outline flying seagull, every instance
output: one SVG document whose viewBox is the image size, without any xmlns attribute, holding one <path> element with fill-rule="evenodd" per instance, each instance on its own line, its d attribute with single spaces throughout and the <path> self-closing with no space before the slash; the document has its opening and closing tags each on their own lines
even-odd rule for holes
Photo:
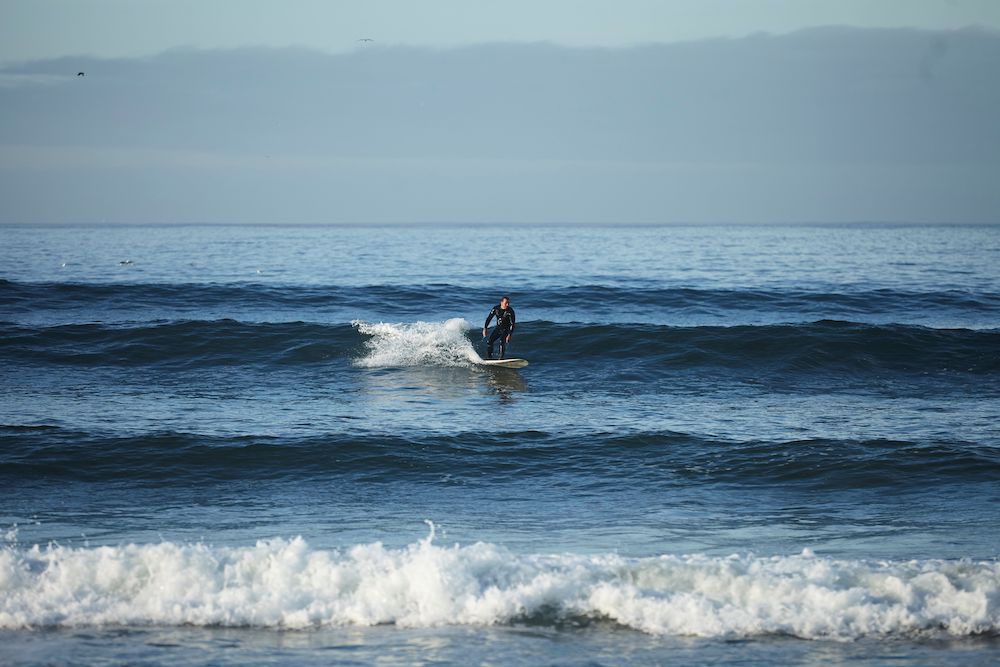
<svg viewBox="0 0 1000 667">
<path fill-rule="evenodd" d="M 372 42 L 375 40 L 371 38 L 361 38 L 356 41 L 363 42 Z"/>
</svg>

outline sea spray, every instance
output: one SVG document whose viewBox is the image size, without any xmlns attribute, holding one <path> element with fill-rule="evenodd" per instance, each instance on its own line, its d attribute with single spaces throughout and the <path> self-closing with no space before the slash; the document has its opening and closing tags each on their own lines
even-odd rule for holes
<svg viewBox="0 0 1000 667">
<path fill-rule="evenodd" d="M 365 344 L 368 354 L 355 362 L 358 366 L 374 368 L 425 365 L 446 366 L 462 366 L 479 358 L 465 334 L 472 328 L 463 318 L 453 318 L 443 322 L 385 323 L 368 323 L 354 320 L 352 324 L 361 334 L 369 337 Z"/>
</svg>

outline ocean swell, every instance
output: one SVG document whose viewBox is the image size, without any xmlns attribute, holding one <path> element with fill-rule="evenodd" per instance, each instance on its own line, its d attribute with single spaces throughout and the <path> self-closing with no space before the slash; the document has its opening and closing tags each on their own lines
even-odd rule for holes
<svg viewBox="0 0 1000 667">
<path fill-rule="evenodd" d="M 559 364 L 586 361 L 576 372 L 622 368 L 623 363 L 647 373 L 704 368 L 743 369 L 751 372 L 809 374 L 949 373 L 991 375 L 1000 371 L 1000 330 L 940 329 L 899 325 L 874 325 L 836 321 L 756 326 L 712 326 L 682 327 L 646 324 L 577 325 L 531 320 L 517 328 L 516 354 L 530 357 L 533 364 Z M 233 320 L 190 320 L 121 324 L 94 323 L 51 326 L 35 326 L 0 323 L 5 335 L 0 340 L 0 362 L 82 366 L 154 366 L 170 368 L 194 368 L 225 365 L 312 364 L 347 358 L 352 365 L 368 368 L 416 366 L 467 366 L 478 358 L 475 346 L 482 344 L 477 329 L 460 317 L 443 321 L 399 323 L 353 321 L 349 324 L 325 324 L 305 322 L 250 323 Z"/>
<path fill-rule="evenodd" d="M 964 322 L 997 326 L 1000 309 L 1000 295 L 989 291 L 951 290 L 852 289 L 840 287 L 836 291 L 789 286 L 783 289 L 701 289 L 685 286 L 622 286 L 587 284 L 566 286 L 533 285 L 513 292 L 516 307 L 527 316 L 586 323 L 639 321 L 655 323 L 706 324 L 714 322 L 737 322 L 756 324 L 840 319 L 865 322 L 917 324 L 946 321 L 956 326 Z M 176 318 L 197 319 L 207 312 L 222 313 L 221 317 L 241 318 L 241 313 L 291 313 L 299 319 L 343 313 L 380 312 L 393 317 L 420 317 L 423 313 L 482 312 L 497 298 L 493 292 L 476 286 L 453 284 L 373 285 L 288 285 L 264 283 L 35 283 L 0 280 L 0 312 L 29 316 L 42 311 L 112 318 L 135 319 L 152 310 Z"/>
<path fill-rule="evenodd" d="M 407 435 L 335 433 L 305 437 L 250 435 L 232 436 L 169 432 L 121 435 L 68 430 L 56 427 L 0 426 L 0 479 L 19 481 L 54 478 L 87 481 L 158 480 L 176 484 L 212 480 L 326 479 L 351 478 L 367 482 L 414 480 L 429 484 L 447 478 L 450 483 L 521 480 L 560 474 L 615 488 L 621 484 L 684 485 L 695 483 L 752 486 L 802 486 L 815 489 L 896 488 L 908 489 L 980 482 L 1000 482 L 1000 449 L 996 444 L 949 440 L 922 442 L 885 440 L 736 441 L 674 432 L 599 433 L 561 434 L 536 431 Z"/>
</svg>

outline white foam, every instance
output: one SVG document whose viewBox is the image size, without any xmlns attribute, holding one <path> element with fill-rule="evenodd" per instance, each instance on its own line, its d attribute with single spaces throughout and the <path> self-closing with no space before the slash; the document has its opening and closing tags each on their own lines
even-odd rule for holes
<svg viewBox="0 0 1000 667">
<path fill-rule="evenodd" d="M 462 366 L 480 359 L 465 334 L 471 327 L 467 321 L 461 318 L 453 318 L 444 322 L 386 323 L 367 323 L 360 321 L 351 322 L 359 332 L 371 337 L 365 343 L 369 354 L 355 362 L 358 366 L 376 368 L 423 365 Z"/>
<path fill-rule="evenodd" d="M 410 627 L 504 624 L 531 616 L 548 623 L 560 618 L 606 618 L 646 633 L 711 637 L 739 637 L 778 633 L 807 638 L 855 639 L 864 636 L 997 634 L 1000 630 L 1000 566 L 997 562 L 937 561 L 879 562 L 835 560 L 809 555 L 763 558 L 746 555 L 729 557 L 685 556 L 626 558 L 615 555 L 517 555 L 491 543 L 440 547 L 429 537 L 407 547 L 393 550 L 378 543 L 358 545 L 344 552 L 313 549 L 302 539 L 259 541 L 255 546 L 239 548 L 170 543 L 91 548 L 43 547 L 0 549 L 0 628 L 118 624 L 245 626 L 284 628 L 388 624 Z"/>
</svg>

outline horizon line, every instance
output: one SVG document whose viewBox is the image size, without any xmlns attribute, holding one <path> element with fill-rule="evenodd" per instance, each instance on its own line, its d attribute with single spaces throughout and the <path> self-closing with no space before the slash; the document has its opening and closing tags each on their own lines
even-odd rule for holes
<svg viewBox="0 0 1000 667">
<path fill-rule="evenodd" d="M 656 47 L 728 42 L 767 38 L 774 39 L 824 31 L 883 32 L 902 32 L 920 34 L 943 34 L 978 33 L 1000 39 L 1000 27 L 981 24 L 970 24 L 959 27 L 932 28 L 911 26 L 854 26 L 846 24 L 820 24 L 783 31 L 758 30 L 738 35 L 719 35 L 669 40 L 646 40 L 620 44 L 576 44 L 550 40 L 500 39 L 438 45 L 406 42 L 376 42 L 372 45 L 359 46 L 354 42 L 341 48 L 325 48 L 318 46 L 289 44 L 285 45 L 249 44 L 234 46 L 202 46 L 190 44 L 180 44 L 153 51 L 136 54 L 105 55 L 71 53 L 23 58 L 0 59 L 0 68 L 67 59 L 87 59 L 100 61 L 149 59 L 176 53 L 229 53 L 243 51 L 282 51 L 337 56 L 362 54 L 367 51 L 420 50 L 440 52 L 498 46 L 540 46 L 569 50 L 620 51 Z"/>
</svg>

